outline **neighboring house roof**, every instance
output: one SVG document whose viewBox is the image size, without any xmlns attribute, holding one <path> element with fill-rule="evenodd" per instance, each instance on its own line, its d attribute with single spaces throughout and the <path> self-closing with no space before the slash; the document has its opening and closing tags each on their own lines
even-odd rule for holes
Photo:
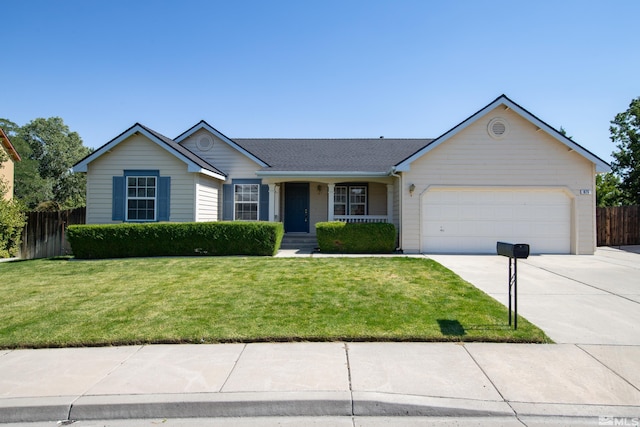
<svg viewBox="0 0 640 427">
<path fill-rule="evenodd" d="M 262 167 L 267 167 L 270 165 L 254 154 L 249 152 L 239 145 L 234 141 L 214 128 L 205 121 L 202 120 L 195 125 L 175 138 L 176 143 L 180 143 L 201 129 L 205 129 L 226 143 L 233 148 L 249 158 L 258 164 Z"/>
<path fill-rule="evenodd" d="M 126 139 L 137 133 L 143 134 L 148 138 L 187 164 L 189 172 L 195 172 L 204 174 L 222 180 L 226 180 L 226 174 L 184 147 L 169 138 L 138 123 L 137 123 L 118 136 L 99 148 L 74 165 L 72 169 L 75 172 L 87 172 L 87 167 L 89 163 L 112 149 Z"/>
<path fill-rule="evenodd" d="M 610 165 L 600 158 L 561 133 L 513 101 L 503 94 L 471 116 L 456 126 L 434 140 L 428 145 L 422 148 L 396 164 L 395 171 L 408 171 L 411 163 L 428 152 L 445 142 L 464 129 L 497 107 L 502 105 L 514 111 L 522 117 L 530 122 L 570 149 L 575 151 L 596 165 L 596 172 L 606 172 L 610 171 Z"/>
<path fill-rule="evenodd" d="M 17 162 L 22 160 L 20 156 L 11 143 L 8 137 L 2 129 L 0 127 L 0 142 L 12 159 Z"/>
<path fill-rule="evenodd" d="M 388 175 L 395 164 L 431 142 L 431 139 L 403 139 L 371 138 L 369 139 L 233 139 L 237 144 L 267 162 L 269 166 L 258 172 L 258 176 L 277 175 L 313 175 L 317 176 L 338 174 L 343 175 Z"/>
</svg>

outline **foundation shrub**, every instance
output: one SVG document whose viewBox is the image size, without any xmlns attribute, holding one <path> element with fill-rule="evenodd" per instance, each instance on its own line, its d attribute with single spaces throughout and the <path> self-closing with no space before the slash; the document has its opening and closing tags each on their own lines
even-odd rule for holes
<svg viewBox="0 0 640 427">
<path fill-rule="evenodd" d="M 163 256 L 216 256 L 235 255 L 272 256 L 277 253 L 284 233 L 282 223 L 266 222 L 195 222 L 193 223 L 169 223 L 94 225 L 71 225 L 67 231 L 67 238 L 71 245 L 74 257 L 85 259 Z"/>
<path fill-rule="evenodd" d="M 316 229 L 318 244 L 321 252 L 328 253 L 391 253 L 395 250 L 396 234 L 396 230 L 394 225 L 389 223 L 349 223 L 336 221 L 334 222 L 321 222 L 316 224 Z"/>
</svg>

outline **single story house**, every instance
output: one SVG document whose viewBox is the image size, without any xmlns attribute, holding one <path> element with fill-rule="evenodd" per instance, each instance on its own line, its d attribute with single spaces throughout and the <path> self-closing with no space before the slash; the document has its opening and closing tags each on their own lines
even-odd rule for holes
<svg viewBox="0 0 640 427">
<path fill-rule="evenodd" d="M 315 234 L 315 224 L 322 221 L 375 222 L 392 222 L 398 230 L 398 247 L 406 253 L 495 253 L 496 240 L 530 244 L 532 253 L 592 254 L 596 248 L 595 217 L 595 174 L 610 170 L 607 163 L 506 97 L 502 95 L 436 139 L 230 139 L 203 120 L 172 140 L 140 124 L 134 125 L 76 164 L 73 171 L 87 174 L 87 223 L 174 221 L 262 220 L 284 222 L 285 233 Z"/>
<path fill-rule="evenodd" d="M 3 182 L 7 187 L 7 191 L 3 198 L 10 200 L 13 198 L 14 190 L 14 177 L 15 163 L 21 161 L 21 157 L 15 149 L 5 132 L 0 128 L 0 150 L 3 150 L 6 155 L 7 159 L 3 162 L 0 161 L 0 182 Z"/>
</svg>

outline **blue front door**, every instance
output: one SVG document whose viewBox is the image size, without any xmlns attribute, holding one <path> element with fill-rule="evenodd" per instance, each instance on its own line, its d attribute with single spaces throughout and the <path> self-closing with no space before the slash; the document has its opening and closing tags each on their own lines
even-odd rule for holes
<svg viewBox="0 0 640 427">
<path fill-rule="evenodd" d="M 309 233 L 309 183 L 285 183 L 284 222 L 285 232 L 298 232 Z"/>
</svg>

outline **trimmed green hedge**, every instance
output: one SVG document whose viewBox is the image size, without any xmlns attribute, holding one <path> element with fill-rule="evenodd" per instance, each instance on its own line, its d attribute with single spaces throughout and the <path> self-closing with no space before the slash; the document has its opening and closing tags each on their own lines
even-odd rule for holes
<svg viewBox="0 0 640 427">
<path fill-rule="evenodd" d="M 276 254 L 280 246 L 284 232 L 282 223 L 268 222 L 199 222 L 197 223 L 165 223 L 98 225 L 73 225 L 68 227 L 67 238 L 71 245 L 72 251 L 76 258 L 87 259 L 162 256 L 188 256 L 207 255 L 211 256 L 242 255 L 272 256 Z"/>
<path fill-rule="evenodd" d="M 349 223 L 334 221 L 336 222 L 321 222 L 316 224 L 316 229 L 318 244 L 321 252 L 330 253 L 391 253 L 395 250 L 396 236 L 396 230 L 394 225 L 389 223 Z"/>
</svg>

